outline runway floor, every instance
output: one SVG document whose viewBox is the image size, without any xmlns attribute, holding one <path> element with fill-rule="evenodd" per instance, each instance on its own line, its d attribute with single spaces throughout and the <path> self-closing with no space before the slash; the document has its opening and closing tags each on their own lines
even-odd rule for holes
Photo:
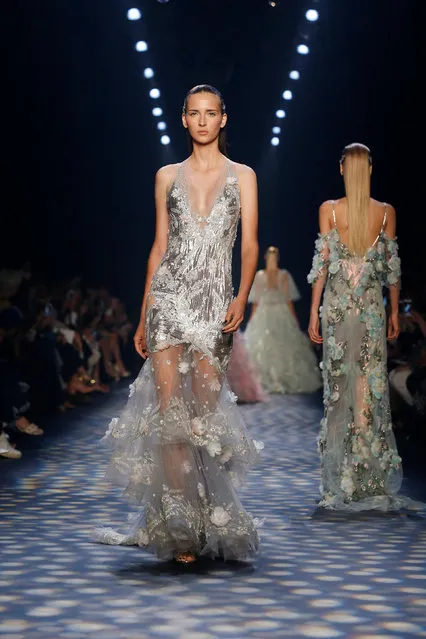
<svg viewBox="0 0 426 639">
<path fill-rule="evenodd" d="M 90 543 L 89 532 L 95 524 L 119 525 L 127 516 L 128 507 L 102 478 L 106 465 L 106 451 L 97 444 L 111 418 L 119 413 L 127 397 L 127 385 L 120 384 L 111 396 L 96 398 L 93 404 L 49 421 L 44 438 L 19 438 L 25 456 L 19 462 L 0 460 L 0 639 L 141 639 L 162 638 L 187 639 L 305 637 L 325 638 L 348 637 L 355 639 L 426 637 L 426 520 L 415 514 L 332 514 L 315 509 L 319 474 L 316 439 L 321 412 L 320 396 L 275 396 L 266 404 L 240 407 L 255 438 L 265 441 L 263 464 L 252 472 L 242 495 L 245 505 L 255 517 L 266 518 L 261 531 L 261 552 L 253 564 L 244 564 L 203 561 L 187 567 L 161 562 L 135 547 L 113 547 Z M 425 500 L 425 480 L 413 473 L 404 482 L 404 492 Z"/>
</svg>

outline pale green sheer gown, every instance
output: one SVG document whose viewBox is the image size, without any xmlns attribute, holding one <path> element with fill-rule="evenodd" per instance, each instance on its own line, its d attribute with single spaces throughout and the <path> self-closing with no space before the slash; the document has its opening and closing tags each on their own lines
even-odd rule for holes
<svg viewBox="0 0 426 639">
<path fill-rule="evenodd" d="M 400 266 L 397 242 L 385 234 L 386 208 L 384 204 L 384 217 L 381 231 L 364 257 L 355 256 L 341 240 L 337 230 L 334 206 L 333 208 L 334 228 L 317 239 L 312 268 L 307 280 L 312 284 L 322 277 L 326 282 L 322 310 L 324 405 L 324 411 L 318 443 L 321 465 L 320 505 L 328 508 L 353 511 L 370 509 L 391 510 L 403 507 L 425 507 L 398 493 L 402 480 L 402 468 L 392 427 L 388 388 L 386 337 L 386 317 L 381 287 L 399 286 Z"/>
</svg>

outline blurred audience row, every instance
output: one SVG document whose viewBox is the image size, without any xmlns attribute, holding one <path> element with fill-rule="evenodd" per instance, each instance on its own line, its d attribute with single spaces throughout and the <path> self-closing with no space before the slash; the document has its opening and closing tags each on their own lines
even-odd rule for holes
<svg viewBox="0 0 426 639">
<path fill-rule="evenodd" d="M 409 436 L 415 433 L 420 433 L 424 439 L 426 416 L 426 288 L 419 284 L 409 290 L 409 295 L 401 295 L 399 319 L 400 319 L 400 334 L 398 339 L 388 345 L 388 358 L 389 380 L 392 416 L 395 430 L 403 432 Z"/>
<path fill-rule="evenodd" d="M 124 304 L 104 287 L 97 289 L 84 287 L 79 277 L 69 282 L 50 283 L 33 280 L 30 264 L 25 264 L 20 270 L 0 269 L 0 457 L 19 460 L 21 453 L 14 444 L 14 433 L 20 432 L 30 436 L 43 436 L 43 429 L 36 423 L 54 411 L 65 412 L 80 404 L 90 403 L 90 393 L 109 393 L 111 383 L 130 376 L 129 368 L 135 356 L 131 337 L 132 329 Z M 425 433 L 426 411 L 426 288 L 419 284 L 411 290 L 409 295 L 401 295 L 400 310 L 400 335 L 396 341 L 388 344 L 388 361 L 392 416 L 395 430 L 409 436 L 414 433 Z"/>
<path fill-rule="evenodd" d="M 85 288 L 79 277 L 70 282 L 51 283 L 34 281 L 30 265 L 26 263 L 20 270 L 0 269 L 0 458 L 18 459 L 22 456 L 13 441 L 16 431 L 32 436 L 43 436 L 43 429 L 36 423 L 54 411 L 65 412 L 80 404 L 91 403 L 90 393 L 109 393 L 111 383 L 131 375 L 126 364 L 133 350 L 130 337 L 132 329 L 124 304 L 105 288 Z"/>
</svg>

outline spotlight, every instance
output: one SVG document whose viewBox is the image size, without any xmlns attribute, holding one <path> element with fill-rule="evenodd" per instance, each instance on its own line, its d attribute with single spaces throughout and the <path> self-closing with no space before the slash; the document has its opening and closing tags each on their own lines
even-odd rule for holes
<svg viewBox="0 0 426 639">
<path fill-rule="evenodd" d="M 277 137 L 273 137 L 271 140 L 271 144 L 274 146 L 278 146 L 279 144 L 279 138 Z"/>
<path fill-rule="evenodd" d="M 170 1 L 168 0 L 157 0 L 159 3 L 164 4 L 168 3 Z"/>
<path fill-rule="evenodd" d="M 286 114 L 284 110 L 280 109 L 276 111 L 276 117 L 281 118 L 279 119 L 285 118 Z"/>
<path fill-rule="evenodd" d="M 149 93 L 150 97 L 154 99 L 158 99 L 160 97 L 160 93 L 159 89 L 155 88 L 152 88 Z"/>
<path fill-rule="evenodd" d="M 273 134 L 277 135 L 280 134 L 281 130 L 281 127 L 277 126 L 274 126 L 272 129 Z"/>
<path fill-rule="evenodd" d="M 274 8 L 278 6 L 278 0 L 268 0 L 269 7 L 270 6 Z"/>
<path fill-rule="evenodd" d="M 318 11 L 314 9 L 311 9 L 307 11 L 305 15 L 306 19 L 310 22 L 314 22 L 318 20 L 319 16 L 319 15 Z"/>
<path fill-rule="evenodd" d="M 146 68 L 144 71 L 144 77 L 148 79 L 152 78 L 154 76 L 154 72 L 152 68 Z"/>
<path fill-rule="evenodd" d="M 285 90 L 282 95 L 283 99 L 286 100 L 291 100 L 293 96 L 292 91 L 288 90 Z"/>
<path fill-rule="evenodd" d="M 166 130 L 167 127 L 165 122 L 161 121 L 157 123 L 157 129 L 160 130 Z"/>
<path fill-rule="evenodd" d="M 170 137 L 167 135 L 163 135 L 160 140 L 163 145 L 167 145 L 170 144 Z"/>
<path fill-rule="evenodd" d="M 135 8 L 132 8 L 128 10 L 127 14 L 127 18 L 132 21 L 138 20 L 142 18 L 142 15 L 139 9 Z"/>
<path fill-rule="evenodd" d="M 144 52 L 148 50 L 148 46 L 146 42 L 144 41 L 138 41 L 135 46 L 135 47 L 138 52 Z"/>
<path fill-rule="evenodd" d="M 298 53 L 302 55 L 305 55 L 309 53 L 309 48 L 307 45 L 303 44 L 299 45 L 298 44 L 297 51 Z"/>
<path fill-rule="evenodd" d="M 295 70 L 292 70 L 289 75 L 290 79 L 295 80 L 296 80 L 300 79 L 300 75 L 299 71 Z"/>
<path fill-rule="evenodd" d="M 160 107 L 156 107 L 152 109 L 152 113 L 154 117 L 158 117 L 162 115 L 163 114 L 163 110 Z"/>
</svg>

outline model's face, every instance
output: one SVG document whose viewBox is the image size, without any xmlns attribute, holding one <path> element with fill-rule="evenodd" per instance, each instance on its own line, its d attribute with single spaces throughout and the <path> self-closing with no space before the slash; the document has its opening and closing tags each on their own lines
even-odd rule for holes
<svg viewBox="0 0 426 639">
<path fill-rule="evenodd" d="M 201 93 L 192 95 L 188 98 L 186 111 L 182 116 L 182 121 L 185 128 L 187 128 L 192 139 L 199 144 L 205 145 L 217 139 L 220 131 L 225 125 L 227 120 L 227 116 L 221 112 L 220 101 L 216 95 L 209 93 Z"/>
</svg>

